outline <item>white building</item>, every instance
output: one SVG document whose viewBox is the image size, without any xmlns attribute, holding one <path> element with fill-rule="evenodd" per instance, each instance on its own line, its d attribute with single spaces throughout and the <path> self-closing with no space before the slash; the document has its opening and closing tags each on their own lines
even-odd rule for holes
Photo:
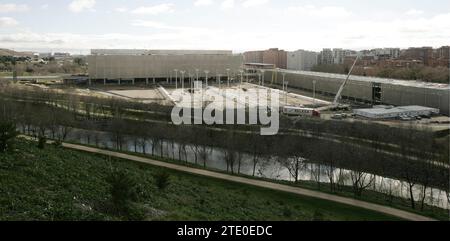
<svg viewBox="0 0 450 241">
<path fill-rule="evenodd" d="M 419 116 L 429 116 L 439 114 L 439 109 L 432 108 L 420 106 L 403 106 L 399 107 L 379 106 L 379 107 L 368 109 L 355 109 L 354 114 L 364 117 L 374 119 L 383 119 L 398 118 L 402 116 L 416 117 Z"/>
<path fill-rule="evenodd" d="M 301 70 L 310 71 L 318 62 L 318 54 L 315 52 L 302 50 L 298 50 L 293 52 L 288 52 L 287 59 L 287 69 L 292 70 Z"/>
</svg>

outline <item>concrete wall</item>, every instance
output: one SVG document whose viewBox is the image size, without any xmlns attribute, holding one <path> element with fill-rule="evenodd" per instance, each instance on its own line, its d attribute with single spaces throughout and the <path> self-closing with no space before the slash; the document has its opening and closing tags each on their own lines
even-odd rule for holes
<svg viewBox="0 0 450 241">
<path fill-rule="evenodd" d="M 186 77 L 188 73 L 195 74 L 195 69 L 199 69 L 201 77 L 205 76 L 204 70 L 210 70 L 209 77 L 218 73 L 223 75 L 226 74 L 226 69 L 230 69 L 232 73 L 237 73 L 243 64 L 243 55 L 198 55 L 192 54 L 190 55 L 92 55 L 88 56 L 89 71 L 89 76 L 93 79 L 106 79 L 111 80 L 124 79 L 167 78 L 175 75 L 174 69 L 182 70 L 186 71 Z"/>
<path fill-rule="evenodd" d="M 373 103 L 373 83 L 381 83 L 381 100 L 382 104 L 386 104 L 398 106 L 413 105 L 423 106 L 440 109 L 442 114 L 449 115 L 450 92 L 450 88 L 433 88 L 413 86 L 409 86 L 377 82 L 377 78 L 373 78 L 373 82 L 367 81 L 350 80 L 344 90 L 342 96 L 351 100 L 364 101 L 369 103 Z M 328 94 L 334 96 L 343 82 L 343 79 L 331 76 L 318 76 L 292 72 L 286 72 L 285 80 L 289 82 L 289 87 L 293 87 L 311 91 L 313 90 L 313 81 L 316 80 L 316 91 Z M 265 72 L 265 78 L 266 82 L 272 81 L 277 84 L 282 85 L 282 77 L 281 72 L 270 70 Z"/>
</svg>

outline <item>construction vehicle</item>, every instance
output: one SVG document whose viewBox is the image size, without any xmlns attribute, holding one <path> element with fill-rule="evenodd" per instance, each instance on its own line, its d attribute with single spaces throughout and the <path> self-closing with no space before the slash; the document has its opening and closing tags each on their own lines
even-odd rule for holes
<svg viewBox="0 0 450 241">
<path fill-rule="evenodd" d="M 349 105 L 341 104 L 340 101 L 342 97 L 342 93 L 344 89 L 347 84 L 355 66 L 359 58 L 359 55 L 357 55 L 355 60 L 351 68 L 348 73 L 346 78 L 340 87 L 336 95 L 332 104 L 332 105 L 322 107 L 317 110 L 321 111 L 325 111 L 329 110 L 334 111 L 343 111 L 351 109 Z"/>
</svg>

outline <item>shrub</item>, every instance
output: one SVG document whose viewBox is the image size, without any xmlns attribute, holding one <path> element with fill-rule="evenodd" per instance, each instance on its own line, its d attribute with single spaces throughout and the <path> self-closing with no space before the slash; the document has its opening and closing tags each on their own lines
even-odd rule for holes
<svg viewBox="0 0 450 241">
<path fill-rule="evenodd" d="M 324 221 L 324 217 L 323 215 L 320 211 L 316 210 L 313 215 L 312 220 L 313 221 Z"/>
<path fill-rule="evenodd" d="M 38 148 L 40 149 L 44 149 L 45 147 L 45 146 L 47 139 L 45 136 L 39 136 L 38 141 Z"/>
<path fill-rule="evenodd" d="M 19 134 L 16 130 L 15 124 L 14 123 L 6 122 L 0 122 L 0 152 L 4 152 L 8 150 L 11 150 L 13 146 L 15 137 Z"/>
<path fill-rule="evenodd" d="M 129 206 L 131 202 L 136 200 L 137 196 L 136 188 L 136 184 L 133 178 L 130 177 L 127 172 L 115 170 L 107 178 L 107 182 L 111 185 L 110 190 L 112 201 L 117 211 L 122 212 L 128 212 Z"/>
<path fill-rule="evenodd" d="M 170 182 L 170 176 L 167 172 L 163 171 L 164 172 L 160 172 L 154 175 L 156 185 L 159 190 L 163 190 L 167 188 L 169 186 Z"/>
</svg>

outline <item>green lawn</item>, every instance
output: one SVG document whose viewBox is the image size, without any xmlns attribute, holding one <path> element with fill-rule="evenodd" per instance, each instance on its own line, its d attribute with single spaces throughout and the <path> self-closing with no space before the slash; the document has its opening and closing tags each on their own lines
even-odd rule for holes
<svg viewBox="0 0 450 241">
<path fill-rule="evenodd" d="M 106 179 L 112 169 L 125 170 L 137 183 L 138 196 L 133 205 L 143 211 L 143 219 L 148 220 L 315 220 L 396 220 L 396 218 L 370 211 L 327 201 L 259 188 L 192 175 L 127 161 L 107 158 L 100 156 L 69 150 L 47 145 L 45 150 L 38 149 L 35 142 L 19 140 L 14 153 L 0 154 L 0 220 L 129 220 L 129 216 L 115 214 L 107 208 L 110 204 L 110 186 Z M 166 170 L 170 175 L 170 186 L 163 191 L 156 188 L 154 175 Z"/>
</svg>

